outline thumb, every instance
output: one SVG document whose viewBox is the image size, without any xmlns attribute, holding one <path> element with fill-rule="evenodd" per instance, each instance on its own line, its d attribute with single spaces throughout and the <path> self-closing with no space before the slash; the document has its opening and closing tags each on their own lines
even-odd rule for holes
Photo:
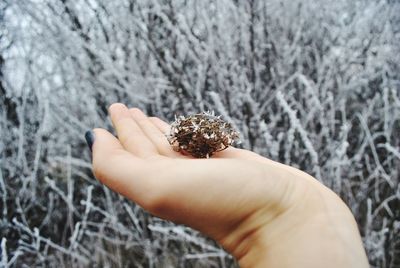
<svg viewBox="0 0 400 268">
<path fill-rule="evenodd" d="M 149 199 L 149 193 L 152 189 L 153 176 L 144 161 L 125 150 L 118 139 L 105 129 L 97 128 L 87 133 L 85 136 L 92 151 L 92 155 L 93 173 L 98 180 L 113 190 L 125 196 L 142 206 L 146 206 L 146 200 Z"/>
</svg>

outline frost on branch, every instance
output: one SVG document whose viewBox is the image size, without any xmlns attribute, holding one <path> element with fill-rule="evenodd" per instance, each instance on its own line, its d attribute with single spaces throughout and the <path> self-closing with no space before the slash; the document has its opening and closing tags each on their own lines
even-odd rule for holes
<svg viewBox="0 0 400 268">
<path fill-rule="evenodd" d="M 313 175 L 341 196 L 356 217 L 372 267 L 396 268 L 400 262 L 400 74 L 400 1 L 387 0 L 315 0 L 255 0 L 251 1 L 215 0 L 193 1 L 171 0 L 159 1 L 137 0 L 66 0 L 60 1 L 0 0 L 0 201 L 1 266 L 28 267 L 36 266 L 65 267 L 232 267 L 235 260 L 213 242 L 194 231 L 150 216 L 139 207 L 105 188 L 94 179 L 91 170 L 91 159 L 82 134 L 94 127 L 111 128 L 107 115 L 107 105 L 119 101 L 172 123 L 175 114 L 189 115 L 213 109 L 240 134 L 241 146 L 277 161 L 297 167 Z"/>
</svg>

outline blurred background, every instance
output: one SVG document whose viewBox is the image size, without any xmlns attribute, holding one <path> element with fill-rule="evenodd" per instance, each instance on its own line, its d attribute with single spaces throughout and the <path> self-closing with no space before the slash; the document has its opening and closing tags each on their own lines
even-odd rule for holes
<svg viewBox="0 0 400 268">
<path fill-rule="evenodd" d="M 94 127 L 111 128 L 106 109 L 112 102 L 121 102 L 171 122 L 175 115 L 213 110 L 241 131 L 242 146 L 270 158 L 299 168 L 314 176 L 342 197 L 356 217 L 372 267 L 400 268 L 400 2 L 392 0 L 246 0 L 161 0 L 117 0 L 2 0 L 0 4 L 0 201 L 1 267 L 233 267 L 237 265 L 232 257 L 212 241 L 193 230 L 152 217 L 137 206 L 98 183 L 91 173 L 90 154 L 84 140 L 84 133 Z"/>
</svg>

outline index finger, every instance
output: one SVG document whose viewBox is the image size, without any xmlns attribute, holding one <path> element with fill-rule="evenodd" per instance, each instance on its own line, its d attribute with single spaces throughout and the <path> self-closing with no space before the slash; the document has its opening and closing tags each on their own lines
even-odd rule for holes
<svg viewBox="0 0 400 268">
<path fill-rule="evenodd" d="M 131 114 L 126 106 L 120 103 L 116 103 L 111 105 L 109 109 L 110 116 L 118 135 L 118 139 L 119 139 L 122 145 L 126 150 L 139 157 L 147 157 L 159 155 L 157 149 L 151 141 L 145 134 L 140 127 L 135 121 L 132 117 Z"/>
</svg>

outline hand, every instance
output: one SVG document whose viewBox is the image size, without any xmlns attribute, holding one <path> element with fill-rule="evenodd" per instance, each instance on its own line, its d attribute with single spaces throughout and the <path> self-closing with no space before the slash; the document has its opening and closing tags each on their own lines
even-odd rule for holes
<svg viewBox="0 0 400 268">
<path fill-rule="evenodd" d="M 252 152 L 231 147 L 215 154 L 211 159 L 194 159 L 173 151 L 164 135 L 169 130 L 169 125 L 158 118 L 145 116 L 139 109 L 129 109 L 121 104 L 113 104 L 108 110 L 118 135 L 118 139 L 104 129 L 94 129 L 93 158 L 93 168 L 95 176 L 108 187 L 132 200 L 156 216 L 192 227 L 204 233 L 218 242 L 237 259 L 242 267 L 369 267 L 354 217 L 348 208 L 337 195 L 310 176 L 294 168 L 272 161 Z"/>
</svg>

